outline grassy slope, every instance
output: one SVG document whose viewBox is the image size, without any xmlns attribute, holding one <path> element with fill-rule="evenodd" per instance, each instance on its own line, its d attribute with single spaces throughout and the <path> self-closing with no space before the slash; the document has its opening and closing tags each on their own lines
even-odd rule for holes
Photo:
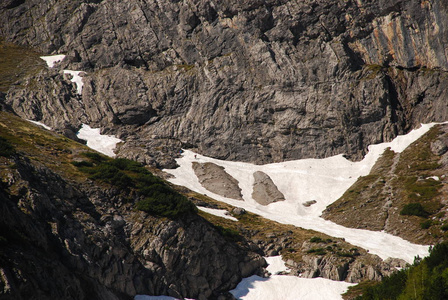
<svg viewBox="0 0 448 300">
<path fill-rule="evenodd" d="M 39 58 L 40 54 L 33 50 L 6 42 L 0 39 L 0 92 L 6 92 L 13 83 L 27 75 L 36 73 L 45 67 L 45 62 Z"/>
<path fill-rule="evenodd" d="M 416 243 L 431 244 L 442 241 L 447 237 L 444 226 L 447 222 L 444 210 L 445 205 L 443 200 L 446 193 L 448 181 L 443 176 L 446 172 L 448 167 L 439 162 L 442 157 L 435 155 L 430 148 L 432 142 L 447 135 L 441 126 L 436 126 L 400 154 L 390 151 L 386 151 L 376 164 L 369 175 L 362 177 L 338 200 L 328 207 L 324 214 L 325 218 L 348 227 L 376 230 L 383 230 Z M 416 211 L 406 214 L 406 208 L 414 205 L 419 207 L 420 211 Z M 438 176 L 441 180 L 437 181 L 429 177 Z"/>
</svg>

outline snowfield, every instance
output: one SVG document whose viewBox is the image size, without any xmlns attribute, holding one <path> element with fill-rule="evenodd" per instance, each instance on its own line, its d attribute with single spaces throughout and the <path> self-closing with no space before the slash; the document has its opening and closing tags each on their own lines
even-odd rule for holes
<svg viewBox="0 0 448 300">
<path fill-rule="evenodd" d="M 390 257 L 403 259 L 411 264 L 416 256 L 424 257 L 428 255 L 429 246 L 413 244 L 396 236 L 382 232 L 348 228 L 320 218 L 322 211 L 330 204 L 337 200 L 361 176 L 368 175 L 371 169 L 377 160 L 387 148 L 399 153 L 429 130 L 435 123 L 422 125 L 419 129 L 411 131 L 408 135 L 399 136 L 391 142 L 369 146 L 369 152 L 362 161 L 352 162 L 339 155 L 323 159 L 306 159 L 263 165 L 257 165 L 240 162 L 224 161 L 203 156 L 188 150 L 184 151 L 182 157 L 176 160 L 180 167 L 176 169 L 164 170 L 175 177 L 168 180 L 174 184 L 184 186 L 199 193 L 205 194 L 215 199 L 247 210 L 269 219 L 279 222 L 317 231 L 336 237 L 343 238 L 350 243 L 368 250 L 384 259 Z M 226 172 L 238 180 L 243 196 L 244 201 L 238 201 L 217 195 L 204 188 L 199 182 L 192 168 L 192 161 L 201 163 L 210 162 L 224 167 Z M 285 201 L 273 203 L 267 206 L 262 206 L 252 199 L 253 173 L 257 171 L 262 171 L 269 175 L 278 188 L 285 196 Z M 311 200 L 316 200 L 316 204 L 306 207 L 302 204 Z"/>
<path fill-rule="evenodd" d="M 282 300 L 342 300 L 341 294 L 347 291 L 348 287 L 356 284 L 338 281 L 334 281 L 322 278 L 300 278 L 295 276 L 281 275 L 274 275 L 268 278 L 263 278 L 255 275 L 244 279 L 234 290 L 230 291 L 235 298 L 243 300 L 281 299 Z"/>
<path fill-rule="evenodd" d="M 122 140 L 117 138 L 112 135 L 100 135 L 100 128 L 92 128 L 84 123 L 81 128 L 77 134 L 77 137 L 87 141 L 87 146 L 92 149 L 104 154 L 110 157 L 115 157 L 114 149 L 115 149 L 117 143 L 122 142 Z"/>
<path fill-rule="evenodd" d="M 351 286 L 356 284 L 320 278 L 311 279 L 285 275 L 274 275 L 280 272 L 288 272 L 289 270 L 285 265 L 281 256 L 275 256 L 273 257 L 264 257 L 268 263 L 267 270 L 273 275 L 268 278 L 263 278 L 255 275 L 242 280 L 235 289 L 230 291 L 237 299 L 251 300 L 270 299 L 313 300 L 331 300 L 342 299 L 341 294 L 345 292 Z"/>
</svg>

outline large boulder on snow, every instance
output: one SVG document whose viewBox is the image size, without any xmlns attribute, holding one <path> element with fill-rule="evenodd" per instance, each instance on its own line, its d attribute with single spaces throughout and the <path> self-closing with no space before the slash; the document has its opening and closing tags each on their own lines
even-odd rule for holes
<svg viewBox="0 0 448 300">
<path fill-rule="evenodd" d="M 275 184 L 269 176 L 265 173 L 261 171 L 258 171 L 253 174 L 254 178 L 254 183 L 253 187 L 252 198 L 257 202 L 262 205 L 267 205 L 274 202 L 286 200 L 285 199 L 284 195 L 280 192 Z"/>
<path fill-rule="evenodd" d="M 224 197 L 233 199 L 238 200 L 243 200 L 240 187 L 238 186 L 239 182 L 225 171 L 224 168 L 213 163 L 208 162 L 204 163 L 193 162 L 193 169 L 200 182 L 203 187 L 212 192 L 216 194 Z"/>
</svg>

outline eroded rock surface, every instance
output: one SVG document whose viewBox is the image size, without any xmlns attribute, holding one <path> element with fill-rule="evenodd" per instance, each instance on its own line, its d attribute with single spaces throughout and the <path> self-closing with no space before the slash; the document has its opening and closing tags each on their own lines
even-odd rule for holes
<svg viewBox="0 0 448 300">
<path fill-rule="evenodd" d="M 284 201 L 285 199 L 283 193 L 280 192 L 277 187 L 269 176 L 265 173 L 261 171 L 258 171 L 253 173 L 254 179 L 252 197 L 255 201 L 262 205 L 267 205 L 279 201 Z"/>
<path fill-rule="evenodd" d="M 265 262 L 261 256 L 227 240 L 205 220 L 196 215 L 189 215 L 173 220 L 153 216 L 135 209 L 135 203 L 140 200 L 139 196 L 107 185 L 99 185 L 89 180 L 78 181 L 76 175 L 68 176 L 69 172 L 56 171 L 22 154 L 7 158 L 0 155 L 0 276 L 0 299 L 70 299 L 129 300 L 138 294 L 157 295 L 169 295 L 177 298 L 212 299 L 225 296 L 227 291 L 235 287 L 241 279 L 260 271 Z M 52 149 L 37 156 L 54 155 L 54 165 L 58 166 L 57 152 L 71 153 L 69 149 Z"/>
<path fill-rule="evenodd" d="M 229 198 L 237 200 L 243 200 L 241 192 L 241 189 L 238 184 L 238 181 L 226 172 L 223 167 L 217 165 L 209 162 L 205 163 L 201 163 L 193 162 L 193 169 L 199 181 L 203 187 L 212 192 L 218 195 Z"/>
<path fill-rule="evenodd" d="M 6 103 L 22 117 L 38 120 L 61 131 L 67 128 L 77 129 L 82 121 L 126 140 L 120 149 L 119 155 L 160 166 L 175 166 L 174 158 L 181 147 L 188 147 L 208 156 L 224 159 L 265 163 L 301 158 L 322 157 L 343 153 L 356 159 L 365 154 L 369 144 L 388 141 L 422 123 L 448 120 L 448 112 L 445 108 L 448 62 L 445 49 L 448 35 L 447 4 L 443 0 L 419 1 L 338 1 L 282 1 L 226 0 L 213 3 L 205 0 L 172 2 L 126 0 L 112 1 L 19 1 L 10 0 L 0 3 L 0 35 L 6 40 L 40 49 L 43 54 L 63 53 L 68 55 L 59 67 L 85 71 L 83 93 L 78 96 L 72 83 L 60 77 L 58 71 L 46 70 L 14 85 L 6 95 Z"/>
</svg>

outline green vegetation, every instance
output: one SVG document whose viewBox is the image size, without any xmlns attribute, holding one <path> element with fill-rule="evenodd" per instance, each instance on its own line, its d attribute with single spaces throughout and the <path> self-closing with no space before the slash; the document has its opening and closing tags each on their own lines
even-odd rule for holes
<svg viewBox="0 0 448 300">
<path fill-rule="evenodd" d="M 193 64 L 179 64 L 175 66 L 179 69 L 182 69 L 186 72 L 193 69 L 196 66 Z"/>
<path fill-rule="evenodd" d="M 361 300 L 391 299 L 448 299 L 448 242 L 436 245 L 430 252 L 430 256 L 422 260 L 417 258 L 412 266 L 407 269 L 400 270 L 389 277 L 384 278 L 383 281 L 377 284 L 363 288 L 362 295 L 354 299 Z"/>
<path fill-rule="evenodd" d="M 214 226 L 222 236 L 231 241 L 237 242 L 238 241 L 242 240 L 242 238 L 240 234 L 237 230 L 225 227 L 218 225 L 214 225 Z"/>
<path fill-rule="evenodd" d="M 309 254 L 324 255 L 326 254 L 326 251 L 322 248 L 312 248 L 314 249 L 310 249 L 306 252 Z"/>
<path fill-rule="evenodd" d="M 38 53 L 30 49 L 19 46 L 0 40 L 0 92 L 6 92 L 12 84 L 21 78 L 29 74 L 35 73 L 44 67 L 44 61 L 40 59 Z"/>
<path fill-rule="evenodd" d="M 430 220 L 426 220 L 420 223 L 421 230 L 422 229 L 427 229 L 431 227 L 432 223 L 432 221 Z"/>
<path fill-rule="evenodd" d="M 178 218 L 187 215 L 197 213 L 197 208 L 187 198 L 174 190 L 161 180 L 153 175 L 146 169 L 137 162 L 121 158 L 113 159 L 94 153 L 88 152 L 83 154 L 88 160 L 73 163 L 79 170 L 89 175 L 90 179 L 100 181 L 114 186 L 127 192 L 135 190 L 138 195 L 146 197 L 136 204 L 136 208 L 153 215 L 161 216 L 171 218 Z"/>
<path fill-rule="evenodd" d="M 6 138 L 0 137 L 0 156 L 2 156 L 8 158 L 12 156 L 15 152 L 15 151 L 14 147 L 5 139 Z"/>
<path fill-rule="evenodd" d="M 427 217 L 429 214 L 423 207 L 420 203 L 408 203 L 410 204 L 406 204 L 400 212 L 401 215 L 407 215 L 414 216 Z"/>
</svg>

